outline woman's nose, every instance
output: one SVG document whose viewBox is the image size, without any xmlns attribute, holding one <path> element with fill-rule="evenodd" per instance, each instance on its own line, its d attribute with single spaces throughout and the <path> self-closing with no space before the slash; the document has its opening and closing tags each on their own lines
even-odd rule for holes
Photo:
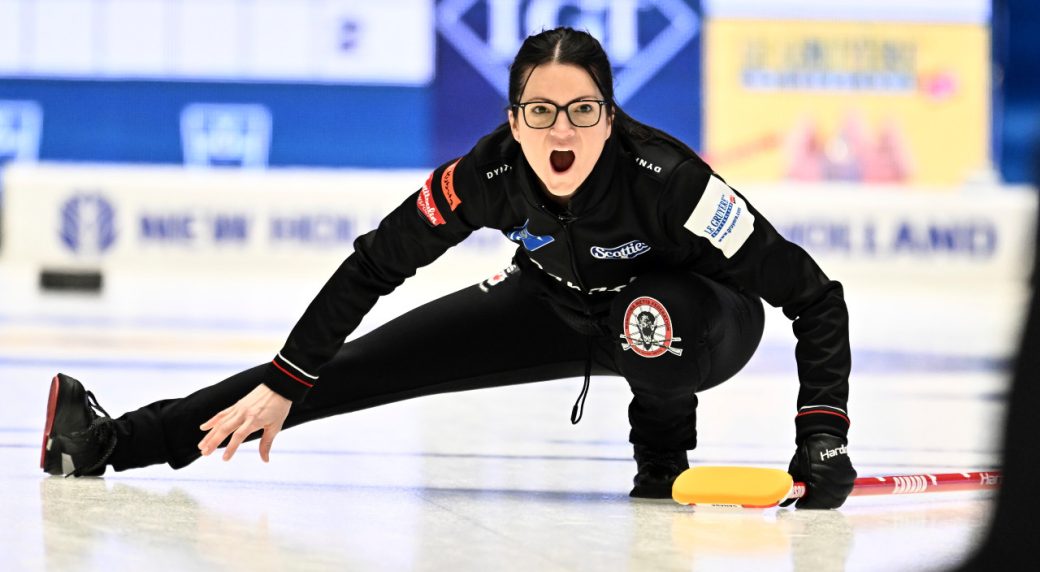
<svg viewBox="0 0 1040 572">
<path fill-rule="evenodd" d="M 573 135 L 576 129 L 565 112 L 561 110 L 558 114 L 555 121 L 550 130 L 555 135 L 562 137 L 567 137 Z"/>
</svg>

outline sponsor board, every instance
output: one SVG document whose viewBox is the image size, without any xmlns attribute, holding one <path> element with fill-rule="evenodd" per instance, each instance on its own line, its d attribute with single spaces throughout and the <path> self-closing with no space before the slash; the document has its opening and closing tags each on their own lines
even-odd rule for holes
<svg viewBox="0 0 1040 572">
<path fill-rule="evenodd" d="M 434 0 L 393 0 L 389 2 L 363 2 L 356 0 L 139 0 L 62 0 L 58 1 L 4 0 L 0 2 L 0 77 L 15 81 L 0 81 L 0 164 L 10 159 L 51 161 L 248 166 L 423 168 L 440 163 L 432 160 L 431 105 L 436 59 Z M 263 107 L 254 111 L 240 108 L 235 114 L 193 116 L 186 108 L 198 103 L 225 104 L 238 102 Z M 46 120 L 43 144 L 39 143 L 43 116 Z"/>
<path fill-rule="evenodd" d="M 375 228 L 379 221 L 419 187 L 426 175 L 418 171 L 274 171 L 206 170 L 160 167 L 67 166 L 36 164 L 11 166 L 3 172 L 4 206 L 2 211 L 5 236 L 2 253 L 3 260 L 37 266 L 91 266 L 105 269 L 150 267 L 160 270 L 204 269 L 211 271 L 277 268 L 335 264 L 349 254 L 356 237 Z M 475 282 L 509 261 L 516 247 L 496 231 L 478 231 L 452 251 L 473 264 L 474 257 L 488 260 L 487 270 L 474 274 Z"/>
<path fill-rule="evenodd" d="M 760 184 L 740 188 L 750 203 L 786 238 L 800 245 L 814 257 L 828 275 L 839 279 L 854 278 L 889 280 L 953 277 L 966 280 L 1024 280 L 1030 271 L 1037 204 L 1035 192 L 1025 187 L 979 187 L 954 195 L 936 188 L 910 189 L 887 186 Z"/>
<path fill-rule="evenodd" d="M 526 36 L 563 25 L 587 31 L 600 40 L 615 67 L 616 99 L 622 106 L 698 35 L 701 20 L 696 9 L 682 0 L 655 0 L 611 2 L 600 0 L 576 2 L 572 0 L 499 1 L 481 0 L 442 0 L 437 9 L 437 26 L 443 37 L 505 98 L 507 91 L 509 66 Z M 640 37 L 641 21 L 661 17 L 661 22 L 652 33 Z M 483 12 L 484 18 L 466 17 L 475 12 Z"/>
<path fill-rule="evenodd" d="M 265 106 L 254 104 L 216 104 L 194 103 L 185 107 L 181 113 L 181 135 L 185 164 L 194 167 L 224 167 L 261 168 L 267 165 L 271 138 L 272 124 L 271 114 Z"/>
<path fill-rule="evenodd" d="M 62 244 L 71 252 L 77 255 L 89 254 L 100 255 L 110 248 L 116 240 L 115 225 L 115 210 L 111 202 L 101 192 L 78 192 L 69 197 L 60 207 L 60 236 Z"/>
<path fill-rule="evenodd" d="M 300 82 L 424 86 L 432 80 L 435 62 L 434 0 L 395 0 L 377 3 L 345 0 L 217 1 L 150 0 L 146 2 L 79 0 L 72 2 L 39 2 L 35 0 L 9 0 L 3 13 L 21 25 L 5 26 L 7 45 L 22 47 L 0 57 L 0 76 L 57 79 L 146 79 L 151 80 L 251 82 Z"/>
<path fill-rule="evenodd" d="M 193 267 L 216 272 L 287 265 L 336 264 L 350 252 L 356 237 L 376 227 L 382 218 L 418 189 L 429 176 L 429 171 L 201 170 L 167 167 L 96 167 L 14 163 L 3 170 L 3 260 L 39 266 L 88 264 L 105 268 L 144 267 L 174 271 Z M 976 188 L 963 193 L 877 187 L 791 184 L 742 186 L 740 192 L 783 236 L 803 246 L 829 275 L 847 284 L 857 280 L 933 280 L 1024 281 L 1029 274 L 1037 200 L 1035 193 L 1025 188 Z M 517 247 L 531 250 L 547 246 L 553 237 L 532 235 L 522 226 L 504 234 L 486 229 L 477 232 L 445 256 L 460 255 L 481 272 L 473 277 L 474 284 L 507 265 Z M 636 240 L 627 243 L 597 245 L 604 261 L 641 255 L 649 245 Z M 433 266 L 452 271 L 460 266 L 439 262 Z"/>
<path fill-rule="evenodd" d="M 770 20 L 744 16 L 710 18 L 704 32 L 705 59 L 712 63 L 704 78 L 704 151 L 710 164 L 730 180 L 761 182 L 795 180 L 811 182 L 842 181 L 920 185 L 957 185 L 990 173 L 990 40 L 987 22 L 959 21 L 939 26 L 915 21 L 888 21 L 882 27 L 872 20 L 836 19 L 825 21 Z"/>
<path fill-rule="evenodd" d="M 37 159 L 39 152 L 43 115 L 40 105 L 34 101 L 22 101 L 0 100 L 0 164 L 9 161 L 32 161 Z"/>
<path fill-rule="evenodd" d="M 699 0 L 439 0 L 436 10 L 437 43 L 437 74 L 434 80 L 435 103 L 433 147 L 435 162 L 444 162 L 470 149 L 477 139 L 506 119 L 509 66 L 527 36 L 559 25 L 588 31 L 601 42 L 613 65 L 615 99 L 629 114 L 639 120 L 665 130 L 696 149 L 700 142 L 700 38 L 702 27 Z"/>
</svg>

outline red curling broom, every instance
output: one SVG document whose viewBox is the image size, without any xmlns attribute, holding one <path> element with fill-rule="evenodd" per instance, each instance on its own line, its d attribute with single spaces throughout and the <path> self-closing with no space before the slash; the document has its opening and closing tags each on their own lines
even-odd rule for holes
<svg viewBox="0 0 1040 572">
<path fill-rule="evenodd" d="M 806 494 L 805 483 L 795 482 L 785 470 L 763 468 L 732 466 L 701 466 L 688 469 L 680 474 L 673 485 L 672 498 L 680 504 L 753 508 L 767 508 L 776 506 L 785 500 L 800 498 Z M 856 478 L 851 496 L 891 495 L 934 492 L 983 490 L 996 489 L 1001 483 L 1000 471 L 978 471 L 974 472 L 935 474 L 918 474 L 864 477 Z"/>
</svg>

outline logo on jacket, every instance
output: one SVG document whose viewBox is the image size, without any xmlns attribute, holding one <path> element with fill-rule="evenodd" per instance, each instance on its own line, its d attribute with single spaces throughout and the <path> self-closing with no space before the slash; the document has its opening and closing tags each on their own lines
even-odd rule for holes
<svg viewBox="0 0 1040 572">
<path fill-rule="evenodd" d="M 431 188 L 433 183 L 433 174 L 432 172 L 424 184 L 417 197 L 417 208 L 420 215 L 431 227 L 445 224 L 445 221 L 436 205 Z"/>
<path fill-rule="evenodd" d="M 743 198 L 736 194 L 720 179 L 712 174 L 702 196 L 684 226 L 693 233 L 706 239 L 727 258 L 734 256 L 749 238 L 754 230 L 755 217 L 751 212 Z"/>
<path fill-rule="evenodd" d="M 491 288 L 500 284 L 513 275 L 517 274 L 520 271 L 517 265 L 513 264 L 501 271 L 496 273 L 480 283 L 478 286 L 481 291 L 488 294 Z"/>
<path fill-rule="evenodd" d="M 80 254 L 99 254 L 110 248 L 116 240 L 115 221 L 115 211 L 111 203 L 99 194 L 80 194 L 72 197 L 63 204 L 60 210 L 61 221 L 60 238 L 63 244 L 71 251 Z"/>
<path fill-rule="evenodd" d="M 621 346 L 623 350 L 631 350 L 637 355 L 648 358 L 656 358 L 668 352 L 678 356 L 682 355 L 682 349 L 673 347 L 673 343 L 681 341 L 681 338 L 673 336 L 673 325 L 669 314 L 665 307 L 657 300 L 651 297 L 642 296 L 637 298 L 630 303 L 625 313 Z"/>
<path fill-rule="evenodd" d="M 653 162 L 647 160 L 636 156 L 635 161 L 638 166 L 646 169 L 659 175 L 662 171 L 662 167 L 653 163 Z"/>
<path fill-rule="evenodd" d="M 603 260 L 625 260 L 637 257 L 651 250 L 650 246 L 639 240 L 633 240 L 622 245 L 611 248 L 596 246 L 590 248 L 591 255 L 595 258 Z"/>
<path fill-rule="evenodd" d="M 527 228 L 529 220 L 520 226 L 505 234 L 510 241 L 522 243 L 525 249 L 532 252 L 549 244 L 554 242 L 554 238 L 548 235 L 544 236 L 534 235 L 529 232 Z"/>
</svg>

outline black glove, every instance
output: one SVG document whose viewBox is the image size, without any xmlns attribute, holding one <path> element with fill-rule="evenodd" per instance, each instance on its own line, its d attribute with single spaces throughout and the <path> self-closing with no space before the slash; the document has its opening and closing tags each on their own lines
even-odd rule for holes
<svg viewBox="0 0 1040 572">
<path fill-rule="evenodd" d="M 797 501 L 796 508 L 821 509 L 839 508 L 851 492 L 857 475 L 847 452 L 847 439 L 824 433 L 818 433 L 807 436 L 798 447 L 790 463 L 788 471 L 796 482 L 806 483 L 806 494 Z M 790 499 L 783 502 L 781 506 L 789 506 L 795 499 Z"/>
</svg>

